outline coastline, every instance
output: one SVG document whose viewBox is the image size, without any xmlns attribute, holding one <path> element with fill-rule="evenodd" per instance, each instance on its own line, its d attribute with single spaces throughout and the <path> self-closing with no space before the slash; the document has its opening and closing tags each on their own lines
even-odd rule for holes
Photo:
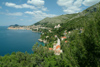
<svg viewBox="0 0 100 67">
<path fill-rule="evenodd" d="M 37 31 L 33 31 L 32 29 L 23 27 L 9 27 L 6 29 L 11 30 L 29 30 L 33 32 L 40 33 L 41 36 L 41 32 Z M 37 40 L 45 45 L 47 42 L 46 41 L 41 39 L 40 41 L 40 38 Z"/>
</svg>

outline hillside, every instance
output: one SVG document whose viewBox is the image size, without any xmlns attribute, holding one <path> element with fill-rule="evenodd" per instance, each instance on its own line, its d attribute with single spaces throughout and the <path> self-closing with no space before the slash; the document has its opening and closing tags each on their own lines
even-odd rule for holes
<svg viewBox="0 0 100 67">
<path fill-rule="evenodd" d="M 100 3 L 99 3 L 95 5 L 94 5 L 89 8 L 85 10 L 80 13 L 80 17 L 75 18 L 69 21 L 64 21 L 67 23 L 61 23 L 61 27 L 56 29 L 54 28 L 51 30 L 52 32 L 47 31 L 43 34 L 41 35 L 41 39 L 45 39 L 48 43 L 47 42 L 46 47 L 51 48 L 55 45 L 53 44 L 56 43 L 56 38 L 53 36 L 57 35 L 59 39 L 60 37 L 61 39 L 61 48 L 63 52 L 64 53 L 60 55 L 62 59 L 62 55 L 64 59 L 63 60 L 65 59 L 66 62 L 63 63 L 70 64 L 67 66 L 72 67 L 100 67 L 100 61 L 99 63 L 100 57 L 99 58 L 100 52 L 100 42 L 99 44 L 100 40 Z M 62 37 L 64 37 L 67 39 L 62 40 Z M 46 38 L 47 35 L 50 38 Z"/>
<path fill-rule="evenodd" d="M 76 18 L 83 17 L 81 16 L 91 15 L 92 12 L 96 12 L 100 6 L 100 3 L 98 3 L 94 5 L 79 13 L 71 14 L 62 15 L 50 18 L 49 17 L 45 18 L 42 20 L 34 24 L 35 25 L 39 25 L 49 27 L 53 27 L 58 24 L 64 23 L 68 23 L 67 22 Z"/>
<path fill-rule="evenodd" d="M 77 14 L 65 14 L 67 15 L 56 16 L 58 17 L 48 18 L 50 17 L 45 18 L 42 20 L 34 24 L 34 25 L 38 25 L 47 26 L 48 27 L 53 26 L 60 23 L 65 23 L 66 19 L 68 21 L 72 19 L 73 18 L 77 17 L 79 15 Z"/>
</svg>

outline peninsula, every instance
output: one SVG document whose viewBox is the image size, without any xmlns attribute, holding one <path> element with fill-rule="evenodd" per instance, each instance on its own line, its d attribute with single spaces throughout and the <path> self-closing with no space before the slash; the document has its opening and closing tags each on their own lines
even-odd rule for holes
<svg viewBox="0 0 100 67">
<path fill-rule="evenodd" d="M 13 30 L 31 30 L 35 32 L 41 32 L 41 29 L 49 29 L 51 28 L 44 27 L 40 25 L 33 25 L 27 26 L 23 26 L 16 24 L 15 25 L 11 25 L 7 28 Z"/>
</svg>

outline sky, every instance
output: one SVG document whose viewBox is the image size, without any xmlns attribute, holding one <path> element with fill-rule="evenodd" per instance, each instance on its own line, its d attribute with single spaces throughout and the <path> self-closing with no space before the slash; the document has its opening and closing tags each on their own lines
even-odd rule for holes
<svg viewBox="0 0 100 67">
<path fill-rule="evenodd" d="M 99 2 L 100 2 L 100 0 L 0 0 L 0 26 L 7 26 L 16 24 L 23 25 L 30 25 L 35 23 L 47 17 L 53 17 L 66 14 L 71 14 L 80 12 L 89 7 Z"/>
</svg>

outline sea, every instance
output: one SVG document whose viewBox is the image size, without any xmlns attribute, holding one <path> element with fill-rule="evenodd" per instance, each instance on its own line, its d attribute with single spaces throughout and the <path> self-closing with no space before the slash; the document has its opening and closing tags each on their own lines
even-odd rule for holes
<svg viewBox="0 0 100 67">
<path fill-rule="evenodd" d="M 17 51 L 24 52 L 25 54 L 26 51 L 31 54 L 32 53 L 33 53 L 32 49 L 32 45 L 33 47 L 35 43 L 36 45 L 36 41 L 37 42 L 42 45 L 44 46 L 44 44 L 43 43 L 38 41 L 39 37 L 40 39 L 40 34 L 42 34 L 37 32 L 33 32 L 30 30 L 10 30 L 6 29 L 9 27 L 7 26 L 0 26 L 0 56 L 3 56 L 7 54 L 11 54 L 13 52 L 19 52 Z"/>
</svg>

